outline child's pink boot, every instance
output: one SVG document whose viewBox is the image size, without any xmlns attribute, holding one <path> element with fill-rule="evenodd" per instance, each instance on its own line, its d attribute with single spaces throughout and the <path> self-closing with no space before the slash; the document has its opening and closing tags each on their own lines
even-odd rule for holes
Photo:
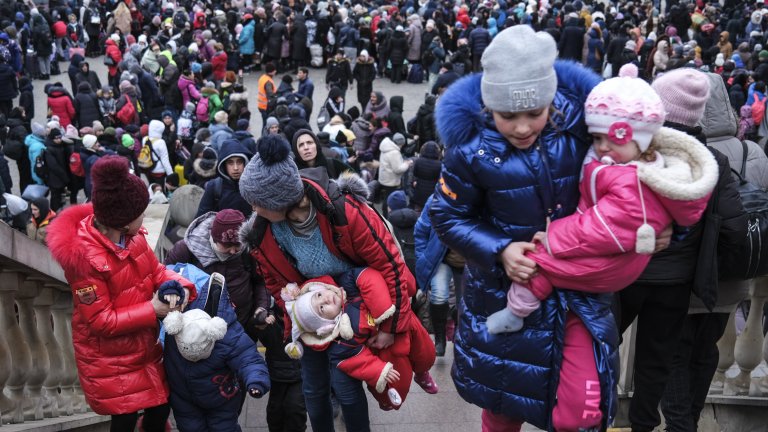
<svg viewBox="0 0 768 432">
<path fill-rule="evenodd" d="M 427 393 L 432 394 L 437 394 L 439 389 L 438 386 L 434 380 L 429 373 L 429 370 L 421 373 L 416 373 L 414 377 L 414 381 Z"/>
</svg>

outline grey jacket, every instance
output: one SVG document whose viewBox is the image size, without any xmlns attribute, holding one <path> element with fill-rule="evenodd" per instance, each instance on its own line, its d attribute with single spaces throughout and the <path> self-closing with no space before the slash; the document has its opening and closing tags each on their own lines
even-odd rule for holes
<svg viewBox="0 0 768 432">
<path fill-rule="evenodd" d="M 738 172 L 742 169 L 743 153 L 743 147 L 741 141 L 735 137 L 738 127 L 738 117 L 730 104 L 726 87 L 721 77 L 709 72 L 710 84 L 710 98 L 707 103 L 703 118 L 700 123 L 707 138 L 707 144 L 727 156 L 732 169 Z M 764 189 L 768 189 L 768 157 L 759 145 L 751 141 L 745 141 L 747 145 L 746 180 Z M 747 297 L 751 281 L 720 281 L 718 289 L 718 300 L 713 312 L 731 313 L 736 305 Z M 692 295 L 688 314 L 708 312 L 701 301 L 697 297 Z"/>
</svg>

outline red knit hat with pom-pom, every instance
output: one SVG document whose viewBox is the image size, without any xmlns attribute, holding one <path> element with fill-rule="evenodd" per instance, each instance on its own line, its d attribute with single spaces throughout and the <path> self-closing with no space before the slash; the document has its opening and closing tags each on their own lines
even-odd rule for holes
<svg viewBox="0 0 768 432">
<path fill-rule="evenodd" d="M 149 195 L 147 187 L 141 179 L 129 171 L 129 164 L 127 159 L 120 156 L 105 156 L 98 159 L 91 169 L 92 192 L 91 196 L 95 217 L 100 223 L 110 227 L 119 229 L 124 227 L 141 215 L 147 207 L 149 202 Z"/>
</svg>

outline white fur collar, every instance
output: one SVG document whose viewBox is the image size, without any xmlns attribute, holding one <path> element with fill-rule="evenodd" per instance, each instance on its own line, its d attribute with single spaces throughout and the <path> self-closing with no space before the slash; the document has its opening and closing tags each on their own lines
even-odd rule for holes
<svg viewBox="0 0 768 432">
<path fill-rule="evenodd" d="M 669 128 L 663 127 L 653 136 L 653 143 L 663 157 L 664 164 L 633 162 L 637 165 L 639 179 L 655 192 L 663 196 L 674 200 L 687 201 L 703 198 L 712 192 L 717 183 L 719 175 L 718 165 L 714 157 L 706 147 L 693 137 L 685 133 Z"/>
</svg>

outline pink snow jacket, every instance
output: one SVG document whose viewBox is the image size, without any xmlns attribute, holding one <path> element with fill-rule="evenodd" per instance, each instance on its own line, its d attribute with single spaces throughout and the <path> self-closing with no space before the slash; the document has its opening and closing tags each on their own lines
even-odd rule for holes
<svg viewBox="0 0 768 432">
<path fill-rule="evenodd" d="M 539 244 L 536 251 L 526 255 L 539 265 L 539 274 L 531 280 L 529 288 L 542 301 L 551 294 L 552 286 L 594 293 L 615 292 L 628 286 L 638 278 L 650 260 L 651 254 L 636 253 L 638 230 L 646 221 L 657 235 L 674 221 L 681 226 L 690 226 L 699 221 L 707 205 L 708 200 L 718 180 L 718 165 L 712 154 L 696 139 L 682 132 L 663 127 L 654 137 L 654 142 L 658 148 L 656 161 L 648 163 L 639 161 L 618 165 L 607 165 L 597 161 L 593 151 L 587 154 L 580 184 L 580 199 L 576 213 L 552 222 L 547 231 L 547 247 Z"/>
</svg>

